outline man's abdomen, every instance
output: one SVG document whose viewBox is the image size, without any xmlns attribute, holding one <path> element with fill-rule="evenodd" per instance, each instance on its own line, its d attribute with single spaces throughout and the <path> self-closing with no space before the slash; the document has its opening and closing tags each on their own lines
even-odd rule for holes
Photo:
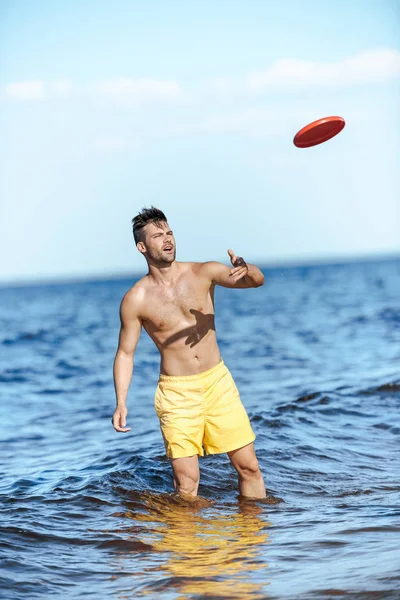
<svg viewBox="0 0 400 600">
<path fill-rule="evenodd" d="M 161 360 L 160 373 L 171 376 L 180 376 L 196 374 L 204 372 L 218 364 L 221 358 L 216 338 L 215 330 L 210 330 L 201 337 L 195 330 L 186 332 L 185 335 L 178 338 L 171 343 L 160 348 Z"/>
</svg>

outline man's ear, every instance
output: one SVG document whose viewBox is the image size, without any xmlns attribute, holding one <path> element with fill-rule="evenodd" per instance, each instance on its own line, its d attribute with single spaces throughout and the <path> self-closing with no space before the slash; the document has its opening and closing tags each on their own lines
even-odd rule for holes
<svg viewBox="0 0 400 600">
<path fill-rule="evenodd" d="M 145 246 L 143 242 L 139 241 L 137 244 L 137 250 L 143 254 L 147 251 L 146 250 Z"/>
</svg>

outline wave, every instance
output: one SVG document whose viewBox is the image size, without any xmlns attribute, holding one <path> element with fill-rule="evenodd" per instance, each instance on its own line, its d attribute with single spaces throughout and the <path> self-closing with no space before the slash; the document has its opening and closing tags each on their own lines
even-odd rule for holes
<svg viewBox="0 0 400 600">
<path fill-rule="evenodd" d="M 25 368 L 14 368 L 6 369 L 0 373 L 0 383 L 25 383 L 31 381 L 36 374 L 37 376 L 37 371 L 31 368 L 27 367 Z"/>
<path fill-rule="evenodd" d="M 38 331 L 32 332 L 22 332 L 18 333 L 15 337 L 11 338 L 5 338 L 2 342 L 3 345 L 12 345 L 29 342 L 27 343 L 42 341 L 46 341 L 48 334 L 53 332 L 51 330 L 39 329 Z"/>
<path fill-rule="evenodd" d="M 390 382 L 362 390 L 358 391 L 358 394 L 365 395 L 388 394 L 396 394 L 400 392 L 400 381 L 393 381 L 395 382 Z"/>
</svg>

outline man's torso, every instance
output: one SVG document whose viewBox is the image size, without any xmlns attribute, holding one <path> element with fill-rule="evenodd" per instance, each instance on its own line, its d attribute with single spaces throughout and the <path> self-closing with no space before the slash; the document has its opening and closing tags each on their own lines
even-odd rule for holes
<svg viewBox="0 0 400 600">
<path fill-rule="evenodd" d="M 178 263 L 180 270 L 179 277 L 170 285 L 156 283 L 152 277 L 145 276 L 134 286 L 140 293 L 139 314 L 143 327 L 156 345 L 161 355 L 161 373 L 168 375 L 189 375 L 203 372 L 215 366 L 221 359 L 216 338 L 214 311 L 214 285 L 202 272 L 200 263 Z"/>
</svg>

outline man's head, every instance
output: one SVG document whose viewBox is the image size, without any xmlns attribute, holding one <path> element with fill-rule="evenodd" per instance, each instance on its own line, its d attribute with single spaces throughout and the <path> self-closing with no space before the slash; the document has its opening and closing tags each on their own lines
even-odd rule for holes
<svg viewBox="0 0 400 600">
<path fill-rule="evenodd" d="M 132 221 L 134 239 L 138 249 L 145 257 L 147 261 L 159 265 L 167 265 L 174 262 L 176 253 L 175 242 L 173 234 L 168 225 L 165 214 L 160 210 L 154 207 L 144 208 Z"/>
</svg>

